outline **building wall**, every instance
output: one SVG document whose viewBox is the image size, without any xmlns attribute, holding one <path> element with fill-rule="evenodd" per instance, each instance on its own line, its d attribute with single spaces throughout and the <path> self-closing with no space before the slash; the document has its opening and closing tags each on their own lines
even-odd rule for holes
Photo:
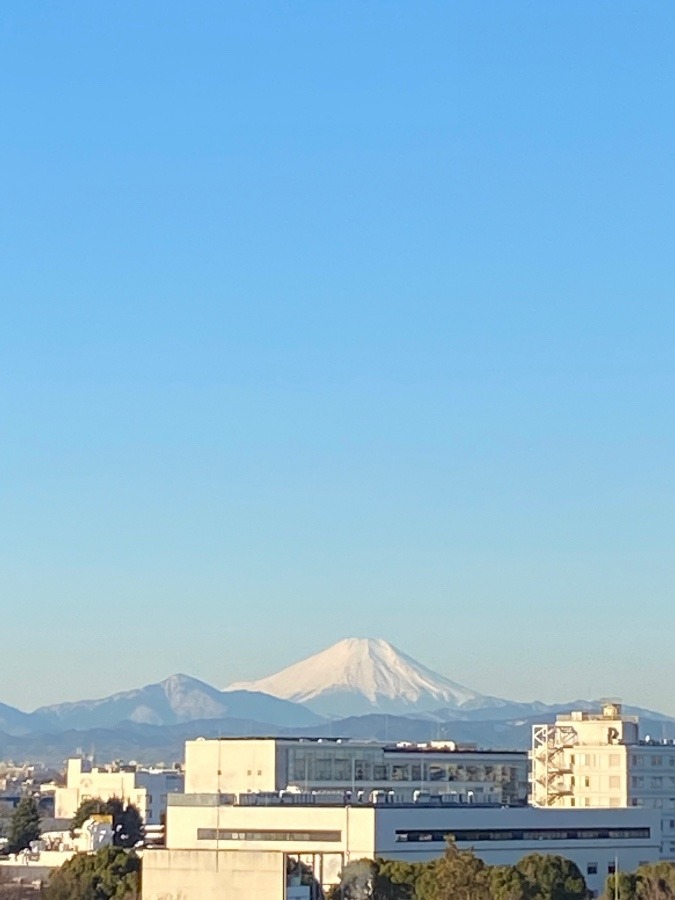
<svg viewBox="0 0 675 900">
<path fill-rule="evenodd" d="M 186 742 L 185 761 L 185 793 L 240 793 L 277 790 L 285 785 L 277 786 L 276 741 L 267 739 L 238 740 L 234 739 L 222 740 L 218 739 L 212 740 L 199 739 Z"/>
<path fill-rule="evenodd" d="M 281 807 L 214 805 L 214 798 L 203 797 L 201 805 L 169 805 L 167 812 L 166 849 L 198 848 L 204 850 L 227 849 L 246 851 L 276 851 L 283 845 L 287 852 L 306 854 L 318 853 L 345 854 L 347 859 L 372 858 L 375 853 L 375 807 L 361 807 L 339 806 L 329 807 L 285 806 Z M 200 801 L 186 795 L 185 803 L 196 803 Z M 280 839 L 280 835 L 292 835 L 285 840 Z M 234 839 L 224 836 L 236 833 Z"/>
<path fill-rule="evenodd" d="M 55 791 L 55 818 L 72 819 L 81 802 L 86 799 L 97 798 L 104 800 L 118 798 L 125 804 L 132 804 L 137 807 L 144 821 L 148 824 L 159 824 L 163 813 L 166 808 L 166 800 L 168 793 L 183 791 L 184 781 L 182 774 L 173 770 L 161 771 L 144 770 L 130 771 L 121 770 L 112 772 L 83 765 L 81 759 L 73 759 L 68 762 L 66 773 L 67 781 L 66 786 Z"/>
<path fill-rule="evenodd" d="M 225 851 L 240 855 L 242 869 L 254 865 L 258 853 L 296 856 L 306 860 L 322 858 L 323 884 L 335 883 L 342 864 L 373 856 L 417 862 L 436 858 L 444 852 L 446 835 L 453 834 L 459 847 L 470 848 L 489 865 L 512 864 L 532 852 L 560 854 L 576 862 L 592 890 L 600 892 L 616 857 L 622 870 L 634 870 L 639 864 L 660 859 L 660 819 L 657 811 L 634 808 L 615 810 L 558 810 L 529 808 L 392 806 L 334 807 L 312 805 L 280 807 L 218 805 L 220 797 L 185 797 L 169 805 L 166 856 L 171 865 L 187 851 L 199 851 L 196 860 L 213 860 L 213 854 Z M 177 874 L 174 887 L 184 884 Z M 155 853 L 148 853 L 146 859 L 155 859 Z"/>
<path fill-rule="evenodd" d="M 231 739 L 201 740 L 186 742 L 186 793 L 239 793 L 281 790 L 291 786 L 303 791 L 361 791 L 367 795 L 375 789 L 393 793 L 398 802 L 411 802 L 415 792 L 420 790 L 435 794 L 454 794 L 458 799 L 496 802 L 527 802 L 527 755 L 519 752 L 418 750 L 347 741 L 294 741 L 279 739 Z"/>
<path fill-rule="evenodd" d="M 634 717 L 623 716 L 619 705 L 609 705 L 601 713 L 575 712 L 558 717 L 554 726 L 535 726 L 533 730 L 532 765 L 532 800 L 535 805 L 559 808 L 608 808 L 639 807 L 660 810 L 662 825 L 662 856 L 675 859 L 675 746 L 671 743 L 640 742 L 637 722 Z"/>
<path fill-rule="evenodd" d="M 632 809 L 613 810 L 560 810 L 525 808 L 414 808 L 402 809 L 382 807 L 376 811 L 375 855 L 417 863 L 440 856 L 444 849 L 443 834 L 471 835 L 469 840 L 456 839 L 459 848 L 470 848 L 489 865 L 512 865 L 530 853 L 555 853 L 572 860 L 578 865 L 591 890 L 602 891 L 607 875 L 617 858 L 621 870 L 634 870 L 640 863 L 657 861 L 660 857 L 660 819 L 653 811 Z M 594 829 L 612 829 L 618 836 L 596 840 L 586 836 Z M 422 836 L 434 835 L 436 840 L 406 840 L 411 836 Z M 648 837 L 630 836 L 639 829 L 648 829 Z M 564 834 L 577 833 L 575 839 L 565 839 Z M 478 839 L 488 831 L 491 840 Z M 514 839 L 506 839 L 509 832 Z M 619 830 L 624 836 L 618 837 Z"/>
<path fill-rule="evenodd" d="M 285 900 L 285 882 L 284 857 L 281 853 L 259 851 L 248 853 L 224 850 L 218 851 L 188 850 L 153 850 L 145 853 L 143 863 L 142 900 L 220 900 L 224 897 L 259 898 L 266 900 Z"/>
</svg>

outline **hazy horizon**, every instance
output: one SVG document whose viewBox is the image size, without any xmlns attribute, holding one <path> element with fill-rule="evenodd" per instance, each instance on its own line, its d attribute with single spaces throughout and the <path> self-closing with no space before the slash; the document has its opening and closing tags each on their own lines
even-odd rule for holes
<svg viewBox="0 0 675 900">
<path fill-rule="evenodd" d="M 352 634 L 382 637 L 431 668 L 482 693 L 549 702 L 610 695 L 675 716 L 672 655 L 675 523 L 674 319 L 672 256 L 675 124 L 669 110 L 675 84 L 675 7 L 614 3 L 396 3 L 165 2 L 39 5 L 9 1 L 0 12 L 0 71 L 4 85 L 3 314 L 0 330 L 0 587 L 6 618 L 0 701 L 25 709 L 137 687 L 182 671 L 218 686 L 261 677 Z"/>
</svg>

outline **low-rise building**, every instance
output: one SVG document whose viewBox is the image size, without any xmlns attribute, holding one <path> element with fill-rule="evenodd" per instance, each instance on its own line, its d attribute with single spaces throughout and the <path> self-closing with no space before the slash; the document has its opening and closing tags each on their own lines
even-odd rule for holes
<svg viewBox="0 0 675 900">
<path fill-rule="evenodd" d="M 143 900 L 164 900 L 180 896 L 182 900 L 205 900 L 229 894 L 279 900 L 310 900 L 290 878 L 297 860 L 310 870 L 325 889 L 338 881 L 340 870 L 351 861 L 377 857 L 420 863 L 442 855 L 448 836 L 461 848 L 470 848 L 488 864 L 511 865 L 530 853 L 556 853 L 575 861 L 595 896 L 601 892 L 607 876 L 617 864 L 626 871 L 660 858 L 660 822 L 654 810 L 627 808 L 619 810 L 552 810 L 529 807 L 502 807 L 463 803 L 431 804 L 427 802 L 412 804 L 366 802 L 361 804 L 323 803 L 315 796 L 270 804 L 271 796 L 262 794 L 259 802 L 235 802 L 231 796 L 185 794 L 169 797 L 165 848 L 147 851 L 144 857 Z"/>
<path fill-rule="evenodd" d="M 535 808 L 526 804 L 482 803 L 467 791 L 452 791 L 451 769 L 432 794 L 431 766 L 458 765 L 465 751 L 385 746 L 336 741 L 244 740 L 189 741 L 186 748 L 185 793 L 169 795 L 164 848 L 145 851 L 142 900 L 207 900 L 226 895 L 263 897 L 267 900 L 310 900 L 309 888 L 300 883 L 297 872 L 309 870 L 325 889 L 338 881 L 340 871 L 351 861 L 377 857 L 420 862 L 442 855 L 448 836 L 461 848 L 470 848 L 489 864 L 512 864 L 532 852 L 561 854 L 577 863 L 591 890 L 598 895 L 615 864 L 626 871 L 660 858 L 661 847 L 659 812 L 648 808 L 564 809 Z M 423 766 L 416 781 L 394 778 L 394 766 L 406 766 L 412 780 L 412 766 Z M 487 784 L 472 773 L 472 784 Z M 402 791 L 410 791 L 410 800 L 399 799 Z"/>
<path fill-rule="evenodd" d="M 69 759 L 67 765 L 65 786 L 57 788 L 54 795 L 55 818 L 72 819 L 82 801 L 95 798 L 106 800 L 117 798 L 125 804 L 134 804 L 146 824 L 159 824 L 166 809 L 168 795 L 184 791 L 184 773 L 175 769 L 145 768 L 135 765 L 112 764 L 107 766 L 95 767 L 88 761 L 78 757 Z"/>
</svg>

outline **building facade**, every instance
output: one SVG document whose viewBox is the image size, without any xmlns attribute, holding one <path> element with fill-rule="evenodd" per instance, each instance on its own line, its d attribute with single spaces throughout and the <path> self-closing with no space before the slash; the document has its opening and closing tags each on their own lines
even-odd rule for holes
<svg viewBox="0 0 675 900">
<path fill-rule="evenodd" d="M 626 871 L 661 858 L 660 816 L 657 810 L 641 807 L 582 809 L 557 809 L 477 801 L 476 797 L 452 795 L 454 769 L 445 769 L 439 793 L 430 793 L 432 766 L 459 765 L 465 751 L 380 746 L 337 741 L 233 740 L 189 741 L 186 748 L 185 793 L 169 795 L 164 848 L 145 851 L 142 900 L 207 900 L 223 896 L 264 897 L 268 900 L 310 900 L 309 890 L 297 873 L 310 872 L 325 889 L 338 881 L 340 872 L 350 861 L 378 857 L 420 862 L 442 855 L 448 836 L 461 848 L 470 848 L 488 864 L 513 864 L 531 852 L 561 854 L 577 863 L 593 893 L 598 895 L 615 864 Z M 380 785 L 399 784 L 393 766 L 407 766 L 410 777 L 418 764 L 427 777 L 414 782 L 401 778 L 401 792 L 414 788 L 414 802 L 398 800 L 396 789 L 386 790 Z M 307 756 L 291 751 L 309 752 L 314 768 L 308 767 Z M 469 784 L 485 784 L 473 776 Z"/>
<path fill-rule="evenodd" d="M 351 791 L 353 798 L 380 790 L 397 802 L 411 802 L 420 794 L 443 795 L 459 802 L 482 802 L 515 805 L 528 803 L 528 760 L 525 752 L 457 748 L 453 743 L 407 744 L 390 745 L 337 739 L 223 738 L 212 740 L 197 739 L 186 743 L 186 793 L 228 793 L 235 794 L 269 792 L 291 789 L 306 792 Z"/>
<path fill-rule="evenodd" d="M 165 848 L 147 851 L 144 857 L 143 900 L 201 900 L 224 895 L 263 896 L 268 900 L 309 900 L 309 891 L 293 881 L 293 872 L 300 864 L 313 873 L 324 889 L 337 882 L 342 868 L 351 861 L 377 857 L 412 862 L 424 862 L 442 855 L 448 836 L 462 849 L 470 848 L 489 865 L 511 865 L 530 853 L 557 853 L 576 862 L 595 896 L 602 892 L 607 875 L 618 864 L 620 869 L 631 870 L 660 858 L 660 821 L 656 811 L 638 808 L 582 810 L 554 810 L 529 807 L 499 807 L 474 804 L 322 803 L 315 797 L 287 803 L 283 799 L 271 806 L 269 795 L 260 795 L 258 802 L 237 803 L 230 795 L 171 795 L 169 798 Z"/>
<path fill-rule="evenodd" d="M 554 725 L 534 725 L 531 758 L 532 804 L 542 807 L 594 809 L 636 807 L 657 810 L 660 816 L 662 827 L 662 855 L 675 860 L 675 744 L 640 738 L 638 718 L 624 714 L 619 703 L 607 703 L 600 712 L 576 711 L 558 716 Z"/>
<path fill-rule="evenodd" d="M 97 798 L 104 800 L 119 798 L 124 805 L 131 804 L 137 807 L 144 822 L 149 825 L 159 825 L 167 806 L 167 798 L 170 794 L 182 792 L 184 788 L 183 772 L 173 769 L 146 769 L 133 765 L 112 765 L 104 767 L 94 767 L 87 761 L 80 758 L 72 758 L 67 761 L 65 786 L 56 789 L 54 797 L 56 819 L 72 819 L 82 801 Z"/>
</svg>

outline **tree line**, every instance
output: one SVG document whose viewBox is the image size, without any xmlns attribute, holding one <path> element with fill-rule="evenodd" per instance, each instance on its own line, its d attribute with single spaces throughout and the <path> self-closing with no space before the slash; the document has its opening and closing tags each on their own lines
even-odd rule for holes
<svg viewBox="0 0 675 900">
<path fill-rule="evenodd" d="M 470 850 L 460 850 L 449 840 L 442 856 L 432 861 L 420 863 L 380 859 L 355 861 L 345 866 L 338 883 L 329 890 L 326 900 L 447 900 L 587 900 L 591 895 L 581 872 L 575 863 L 559 855 L 537 853 L 526 856 L 514 865 L 487 865 Z M 675 900 L 675 862 L 658 862 L 642 865 L 634 872 L 620 872 L 607 878 L 602 900 Z M 311 900 L 321 900 L 320 892 Z"/>
</svg>

